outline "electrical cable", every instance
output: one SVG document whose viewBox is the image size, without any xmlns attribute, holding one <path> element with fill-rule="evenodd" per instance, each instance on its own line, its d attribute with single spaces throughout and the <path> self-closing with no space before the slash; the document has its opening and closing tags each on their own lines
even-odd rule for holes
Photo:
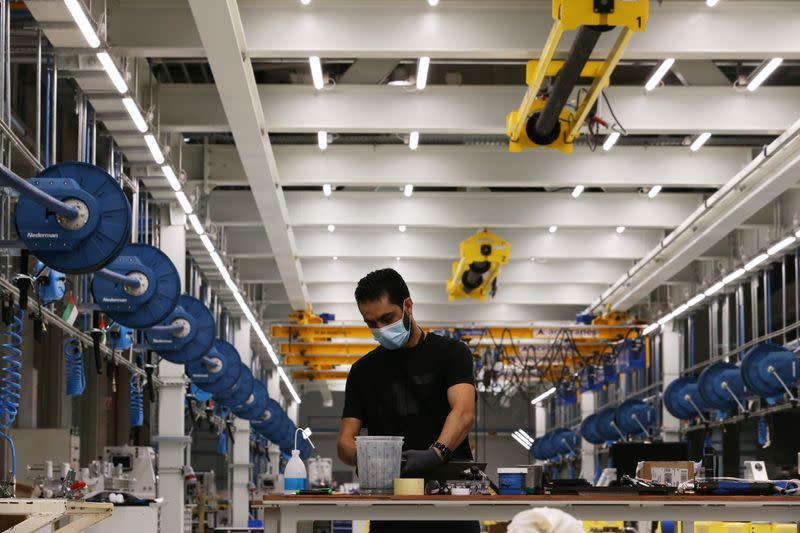
<svg viewBox="0 0 800 533">
<path fill-rule="evenodd" d="M 11 457 L 11 474 L 14 479 L 16 475 L 16 452 L 13 441 L 8 434 L 8 430 L 15 420 L 18 412 L 20 395 L 21 363 L 22 352 L 20 348 L 22 341 L 22 334 L 24 323 L 24 312 L 21 308 L 17 307 L 8 329 L 0 334 L 8 339 L 0 348 L 2 352 L 0 359 L 4 365 L 0 370 L 0 436 L 8 443 Z"/>
<path fill-rule="evenodd" d="M 63 349 L 65 363 L 66 385 L 66 392 L 67 396 L 81 396 L 85 390 L 86 382 L 82 349 L 78 338 L 71 337 L 65 343 Z"/>
</svg>

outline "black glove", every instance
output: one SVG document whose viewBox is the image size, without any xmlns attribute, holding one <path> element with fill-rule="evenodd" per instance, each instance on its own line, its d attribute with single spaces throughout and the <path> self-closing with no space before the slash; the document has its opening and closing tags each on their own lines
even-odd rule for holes
<svg viewBox="0 0 800 533">
<path fill-rule="evenodd" d="M 402 453 L 403 467 L 402 465 L 401 476 L 408 477 L 420 477 L 429 472 L 442 465 L 443 461 L 435 449 L 430 449 L 424 450 L 409 450 Z"/>
</svg>

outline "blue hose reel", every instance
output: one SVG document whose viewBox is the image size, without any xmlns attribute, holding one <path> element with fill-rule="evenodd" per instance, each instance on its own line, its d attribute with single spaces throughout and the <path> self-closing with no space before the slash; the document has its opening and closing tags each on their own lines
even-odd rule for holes
<svg viewBox="0 0 800 533">
<path fill-rule="evenodd" d="M 710 407 L 721 410 L 741 408 L 744 412 L 746 409 L 744 405 L 746 393 L 741 371 L 737 365 L 728 362 L 720 361 L 705 368 L 698 378 L 698 388 L 701 396 Z"/>
<path fill-rule="evenodd" d="M 597 416 L 595 430 L 598 436 L 602 438 L 604 442 L 621 440 L 624 440 L 624 435 L 620 430 L 616 423 L 616 408 L 612 407 L 606 407 L 597 412 Z"/>
<path fill-rule="evenodd" d="M 683 376 L 670 383 L 664 393 L 663 400 L 665 407 L 670 414 L 678 419 L 689 420 L 697 416 L 703 417 L 703 412 L 708 410 L 709 408 L 699 390 L 696 376 Z"/>
<path fill-rule="evenodd" d="M 266 408 L 269 397 L 267 388 L 261 381 L 253 380 L 253 388 L 251 393 L 245 401 L 232 408 L 232 412 L 239 417 L 248 420 L 258 420 Z"/>
<path fill-rule="evenodd" d="M 186 295 L 181 295 L 175 308 L 161 324 L 146 331 L 147 342 L 158 355 L 168 361 L 178 364 L 185 364 L 200 360 L 208 353 L 213 344 L 216 332 L 214 317 L 201 301 Z"/>
<path fill-rule="evenodd" d="M 628 399 L 618 406 L 615 412 L 615 422 L 620 431 L 627 436 L 628 435 L 649 434 L 649 430 L 655 425 L 655 412 L 652 406 L 639 399 Z"/>
<path fill-rule="evenodd" d="M 597 430 L 597 414 L 593 414 L 583 419 L 580 429 L 581 436 L 588 442 L 591 444 L 598 445 L 602 444 L 606 442 L 602 435 Z"/>
<path fill-rule="evenodd" d="M 800 380 L 800 357 L 796 354 L 779 346 L 771 344 L 763 344 L 753 348 L 747 352 L 742 361 L 741 366 L 742 377 L 748 389 L 762 398 L 773 398 L 787 393 L 792 399 L 796 398 L 791 389 Z"/>
<path fill-rule="evenodd" d="M 130 204 L 118 181 L 97 166 L 76 162 L 68 162 L 49 167 L 32 179 L 27 181 L 0 164 L 0 183 L 12 188 L 20 193 L 15 216 L 15 226 L 21 242 L 46 265 L 60 272 L 75 274 L 85 273 L 101 269 L 113 261 L 129 241 L 132 221 Z"/>
<path fill-rule="evenodd" d="M 223 340 L 215 340 L 211 349 L 205 356 L 186 365 L 185 371 L 190 380 L 201 389 L 215 396 L 230 391 L 237 381 L 241 372 L 241 363 L 239 355 L 233 346 Z"/>
<path fill-rule="evenodd" d="M 91 286 L 93 297 L 103 311 L 114 321 L 130 328 L 148 328 L 164 321 L 175 308 L 181 293 L 181 282 L 176 268 L 168 256 L 158 248 L 145 244 L 130 244 L 124 247 L 120 255 L 109 264 L 107 268 L 95 274 Z"/>
<path fill-rule="evenodd" d="M 536 459 L 543 460 L 555 460 L 563 456 L 575 454 L 580 442 L 579 436 L 567 428 L 557 428 L 547 433 L 542 437 L 535 439 L 532 449 L 533 454 Z"/>
</svg>

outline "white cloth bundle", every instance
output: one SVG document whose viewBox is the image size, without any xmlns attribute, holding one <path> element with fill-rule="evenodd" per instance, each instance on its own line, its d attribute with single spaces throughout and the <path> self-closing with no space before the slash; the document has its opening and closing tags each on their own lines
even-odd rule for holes
<svg viewBox="0 0 800 533">
<path fill-rule="evenodd" d="M 536 508 L 517 514 L 507 529 L 507 533 L 584 533 L 582 522 L 561 510 L 543 507 L 544 508 Z"/>
</svg>

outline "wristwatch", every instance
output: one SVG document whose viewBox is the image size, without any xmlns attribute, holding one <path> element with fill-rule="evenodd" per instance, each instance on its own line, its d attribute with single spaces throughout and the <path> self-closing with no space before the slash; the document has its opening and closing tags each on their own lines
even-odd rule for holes
<svg viewBox="0 0 800 533">
<path fill-rule="evenodd" d="M 446 445 L 440 442 L 435 442 L 431 447 L 432 449 L 436 449 L 440 451 L 442 455 L 443 463 L 447 463 L 452 459 L 453 451 L 449 449 Z"/>
</svg>

